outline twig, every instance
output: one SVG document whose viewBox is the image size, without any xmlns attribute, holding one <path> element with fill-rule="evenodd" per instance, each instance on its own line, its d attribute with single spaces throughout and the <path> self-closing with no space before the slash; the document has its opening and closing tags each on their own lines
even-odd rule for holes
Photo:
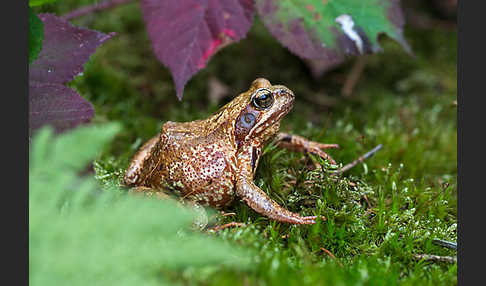
<svg viewBox="0 0 486 286">
<path fill-rule="evenodd" d="M 332 258 L 335 259 L 340 266 L 343 267 L 343 264 L 328 250 L 323 247 L 319 248 L 322 250 L 328 255 Z"/>
<path fill-rule="evenodd" d="M 233 227 L 242 227 L 246 225 L 244 223 L 232 222 L 231 222 L 223 225 L 213 227 L 208 229 L 207 231 L 210 232 L 217 232 L 226 228 Z"/>
<path fill-rule="evenodd" d="M 366 64 L 367 60 L 367 56 L 358 56 L 349 74 L 348 75 L 341 91 L 342 96 L 347 97 L 348 97 L 353 94 L 353 90 L 359 79 L 360 78 Z"/>
<path fill-rule="evenodd" d="M 445 247 L 451 249 L 457 250 L 457 243 L 447 241 L 438 239 L 436 239 L 432 240 L 432 242 L 437 245 Z"/>
<path fill-rule="evenodd" d="M 61 17 L 66 20 L 70 20 L 76 18 L 95 12 L 103 10 L 112 8 L 122 4 L 124 4 L 134 1 L 132 0 L 107 0 L 107 1 L 100 3 L 98 3 L 80 8 L 72 11 L 69 13 Z"/>
<path fill-rule="evenodd" d="M 366 194 L 362 194 L 364 195 L 362 196 L 364 200 L 365 200 L 368 205 L 368 207 L 369 209 L 373 207 L 372 206 L 367 197 Z"/>
<path fill-rule="evenodd" d="M 417 260 L 421 260 L 434 261 L 452 263 L 456 263 L 457 261 L 457 257 L 447 256 L 441 256 L 426 254 L 415 254 L 414 257 Z"/>
<path fill-rule="evenodd" d="M 381 144 L 380 144 L 368 152 L 352 162 L 344 166 L 340 169 L 331 173 L 331 175 L 337 175 L 342 173 L 348 170 L 367 159 L 371 157 L 379 150 L 384 146 Z"/>
<path fill-rule="evenodd" d="M 224 211 L 220 211 L 219 215 L 218 213 L 217 213 L 213 215 L 208 219 L 211 220 L 217 217 L 218 215 L 223 217 L 236 215 L 237 214 L 233 212 L 225 213 Z"/>
<path fill-rule="evenodd" d="M 225 213 L 222 211 L 221 214 L 221 216 L 225 217 L 226 216 L 232 216 L 237 214 L 233 212 Z"/>
</svg>

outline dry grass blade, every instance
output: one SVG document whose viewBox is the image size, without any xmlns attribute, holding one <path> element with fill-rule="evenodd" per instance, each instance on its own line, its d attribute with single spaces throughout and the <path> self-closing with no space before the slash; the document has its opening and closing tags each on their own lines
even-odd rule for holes
<svg viewBox="0 0 486 286">
<path fill-rule="evenodd" d="M 336 258 L 334 254 L 333 254 L 328 250 L 323 247 L 319 248 L 322 250 L 328 255 L 332 258 L 335 259 L 340 266 L 341 267 L 343 267 L 343 264 Z"/>
<path fill-rule="evenodd" d="M 331 173 L 333 175 L 337 175 L 342 173 L 352 168 L 358 164 L 371 157 L 379 150 L 384 146 L 381 144 L 380 144 L 362 156 L 352 162 L 347 164 L 340 169 L 336 171 Z"/>
</svg>

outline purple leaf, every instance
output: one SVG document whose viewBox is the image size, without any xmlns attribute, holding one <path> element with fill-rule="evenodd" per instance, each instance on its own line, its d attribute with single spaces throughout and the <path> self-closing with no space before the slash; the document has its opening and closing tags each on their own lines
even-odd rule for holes
<svg viewBox="0 0 486 286">
<path fill-rule="evenodd" d="M 93 105 L 85 100 L 71 88 L 57 83 L 43 83 L 29 82 L 29 125 L 31 129 L 36 129 L 42 126 L 43 124 L 48 123 L 55 127 L 58 132 L 74 127 L 78 124 L 88 122 L 94 114 Z"/>
<path fill-rule="evenodd" d="M 29 81 L 56 83 L 66 83 L 74 79 L 74 77 L 82 72 L 84 65 L 96 48 L 111 37 L 113 33 L 107 35 L 103 33 L 83 28 L 78 28 L 66 21 L 52 14 L 38 14 L 44 25 L 44 34 L 45 36 L 42 49 L 37 58 L 29 67 Z"/>
<path fill-rule="evenodd" d="M 176 88 L 177 96 L 181 100 L 185 84 L 190 78 L 207 64 L 210 57 L 227 44 L 238 41 L 246 36 L 252 22 L 254 11 L 252 0 L 227 0 L 223 1 L 215 0 L 141 0 L 141 5 L 143 16 L 153 48 L 158 59 L 170 69 Z"/>
<path fill-rule="evenodd" d="M 29 127 L 31 131 L 45 124 L 51 124 L 58 132 L 89 121 L 94 113 L 92 104 L 86 101 L 72 89 L 63 85 L 84 71 L 84 65 L 99 46 L 114 35 L 114 33 L 106 34 L 100 32 L 74 26 L 65 20 L 52 14 L 38 14 L 44 26 L 44 37 L 43 46 L 37 58 L 29 67 Z"/>
</svg>

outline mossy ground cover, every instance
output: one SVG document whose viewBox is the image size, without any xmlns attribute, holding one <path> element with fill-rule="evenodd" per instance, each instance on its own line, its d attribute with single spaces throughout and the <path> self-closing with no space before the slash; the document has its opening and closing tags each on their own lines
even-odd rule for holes
<svg viewBox="0 0 486 286">
<path fill-rule="evenodd" d="M 222 218 L 216 223 L 245 222 L 247 227 L 222 230 L 217 235 L 234 244 L 256 250 L 255 269 L 240 272 L 219 267 L 203 270 L 170 273 L 172 281 L 187 284 L 258 285 L 457 285 L 457 264 L 418 261 L 413 258 L 416 253 L 455 256 L 457 252 L 433 244 L 432 239 L 457 240 L 457 143 L 456 76 L 457 32 L 430 29 L 422 30 L 406 29 L 406 37 L 415 54 L 415 58 L 405 53 L 399 45 L 385 37 L 379 39 L 385 52 L 368 57 L 365 69 L 350 98 L 341 97 L 340 91 L 353 62 L 349 62 L 317 79 L 313 78 L 304 63 L 279 44 L 257 18 L 245 40 L 222 49 L 187 85 L 181 103 L 177 99 L 170 74 L 153 55 L 137 3 L 77 19 L 73 23 L 105 32 L 117 31 L 117 36 L 98 49 L 87 65 L 84 74 L 69 84 L 96 107 L 95 123 L 116 121 L 121 123 L 121 131 L 95 162 L 96 176 L 102 184 L 109 186 L 118 185 L 123 172 L 137 148 L 156 133 L 164 121 L 187 121 L 206 117 L 231 99 L 231 95 L 212 105 L 208 98 L 210 77 L 215 77 L 228 86 L 232 96 L 244 91 L 256 77 L 265 77 L 275 84 L 284 84 L 296 93 L 295 106 L 282 122 L 281 130 L 326 143 L 338 143 L 341 148 L 328 151 L 340 164 L 349 162 L 381 143 L 384 147 L 373 157 L 337 178 L 328 176 L 331 167 L 322 162 L 324 168 L 314 170 L 302 154 L 280 149 L 271 143 L 266 147 L 254 181 L 275 200 L 289 209 L 307 215 L 320 214 L 328 219 L 311 226 L 293 226 L 274 222 L 257 214 L 238 200 L 224 210 L 237 215 Z M 41 10 L 61 14 L 92 1 L 63 1 L 56 4 L 43 6 Z"/>
</svg>

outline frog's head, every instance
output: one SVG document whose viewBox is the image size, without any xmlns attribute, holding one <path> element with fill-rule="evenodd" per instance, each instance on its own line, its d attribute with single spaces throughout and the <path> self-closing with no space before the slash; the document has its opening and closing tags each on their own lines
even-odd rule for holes
<svg viewBox="0 0 486 286">
<path fill-rule="evenodd" d="M 254 80 L 250 88 L 247 92 L 241 94 L 233 100 L 239 108 L 238 113 L 235 114 L 234 129 L 235 140 L 238 144 L 252 140 L 256 140 L 262 142 L 278 132 L 280 122 L 283 117 L 289 112 L 292 107 L 295 96 L 291 90 L 282 85 L 273 85 L 267 80 L 263 78 L 259 78 Z"/>
</svg>

